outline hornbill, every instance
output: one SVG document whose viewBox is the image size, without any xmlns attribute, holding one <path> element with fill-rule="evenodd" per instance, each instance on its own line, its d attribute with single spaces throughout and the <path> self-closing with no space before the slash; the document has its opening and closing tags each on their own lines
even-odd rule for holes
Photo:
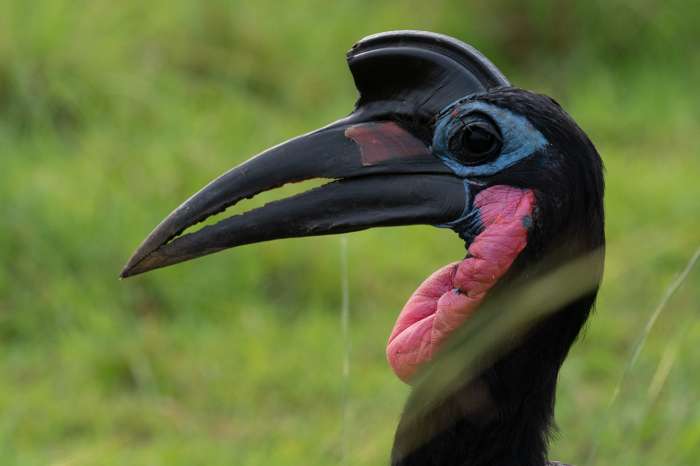
<svg viewBox="0 0 700 466">
<path fill-rule="evenodd" d="M 452 365 L 453 381 L 430 404 L 420 403 L 411 395 L 398 426 L 391 458 L 392 465 L 542 466 L 547 463 L 547 449 L 551 428 L 558 370 L 593 307 L 602 274 L 604 233 L 602 161 L 590 140 L 554 99 L 511 86 L 505 76 L 485 57 L 469 45 L 443 35 L 417 31 L 396 31 L 367 36 L 352 47 L 346 57 L 360 96 L 348 117 L 269 149 L 218 177 L 178 207 L 154 229 L 131 257 L 120 276 L 127 277 L 241 245 L 284 238 L 352 232 L 373 227 L 421 224 L 450 228 L 465 241 L 466 257 L 435 272 L 419 286 L 399 315 L 387 345 L 387 360 L 399 379 L 415 386 L 412 394 L 445 378 L 433 369 L 443 354 L 458 354 L 457 362 L 470 359 L 457 351 L 460 331 L 483 314 L 497 323 L 510 310 L 525 306 L 525 299 L 503 300 L 516 288 L 554 274 L 583 257 L 593 257 L 563 279 L 570 283 L 586 283 L 569 296 L 539 300 L 553 309 L 535 313 L 526 324 L 512 327 L 479 365 L 471 364 L 468 370 Z M 194 232 L 184 231 L 243 199 L 283 185 L 313 178 L 329 179 L 327 184 L 229 218 Z M 549 282 L 551 288 L 567 287 L 560 282 Z"/>
</svg>

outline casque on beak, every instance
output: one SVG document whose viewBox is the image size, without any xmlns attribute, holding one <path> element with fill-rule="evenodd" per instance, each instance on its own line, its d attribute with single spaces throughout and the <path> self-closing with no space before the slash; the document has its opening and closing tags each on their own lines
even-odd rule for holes
<svg viewBox="0 0 700 466">
<path fill-rule="evenodd" d="M 351 115 L 318 130 L 275 146 L 220 176 L 186 201 L 159 224 L 130 258 L 120 276 L 127 277 L 236 246 L 275 239 L 349 232 L 379 226 L 448 223 L 463 214 L 468 202 L 463 181 L 432 154 L 430 144 L 434 117 L 444 107 L 458 98 L 509 83 L 485 57 L 467 45 L 448 37 L 412 31 L 397 31 L 364 38 L 349 51 L 347 59 L 360 96 Z M 320 187 L 223 220 L 193 233 L 178 236 L 188 228 L 244 199 L 285 184 L 312 178 L 334 180 Z"/>
</svg>

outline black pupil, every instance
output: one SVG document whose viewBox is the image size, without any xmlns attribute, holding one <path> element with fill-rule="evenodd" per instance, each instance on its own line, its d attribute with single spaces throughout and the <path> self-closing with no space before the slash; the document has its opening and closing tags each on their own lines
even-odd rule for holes
<svg viewBox="0 0 700 466">
<path fill-rule="evenodd" d="M 477 125 L 470 125 L 464 128 L 462 139 L 463 144 L 463 148 L 475 155 L 487 154 L 494 146 L 496 139 L 494 134 Z"/>
<path fill-rule="evenodd" d="M 463 163 L 470 164 L 480 163 L 489 158 L 497 155 L 500 151 L 502 143 L 500 134 L 496 128 L 489 122 L 481 118 L 474 118 L 469 121 L 463 121 L 463 125 L 458 133 L 454 134 L 449 142 L 449 151 Z"/>
</svg>

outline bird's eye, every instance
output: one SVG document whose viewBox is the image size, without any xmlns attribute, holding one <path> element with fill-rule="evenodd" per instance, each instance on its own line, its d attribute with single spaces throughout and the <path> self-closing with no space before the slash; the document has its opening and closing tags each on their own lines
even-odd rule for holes
<svg viewBox="0 0 700 466">
<path fill-rule="evenodd" d="M 449 149 L 452 155 L 461 162 L 467 165 L 472 165 L 480 163 L 499 154 L 502 146 L 502 139 L 500 133 L 495 125 L 486 117 L 482 115 L 471 115 L 462 119 L 462 126 L 449 138 Z"/>
</svg>

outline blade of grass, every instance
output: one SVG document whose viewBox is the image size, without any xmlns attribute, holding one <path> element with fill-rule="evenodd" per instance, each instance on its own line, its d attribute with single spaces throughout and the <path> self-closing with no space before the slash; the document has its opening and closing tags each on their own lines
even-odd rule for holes
<svg viewBox="0 0 700 466">
<path fill-rule="evenodd" d="M 598 434 L 592 446 L 588 457 L 585 463 L 586 466 L 591 466 L 595 463 L 597 454 L 603 434 L 606 432 L 608 426 L 612 415 L 613 409 L 619 398 L 621 389 L 635 365 L 651 331 L 670 300 L 685 281 L 700 258 L 700 248 L 699 246 L 688 262 L 683 270 L 667 289 L 662 298 L 647 321 L 643 330 L 632 349 L 631 354 L 614 389 L 603 420 L 599 429 L 597 429 Z"/>
</svg>

